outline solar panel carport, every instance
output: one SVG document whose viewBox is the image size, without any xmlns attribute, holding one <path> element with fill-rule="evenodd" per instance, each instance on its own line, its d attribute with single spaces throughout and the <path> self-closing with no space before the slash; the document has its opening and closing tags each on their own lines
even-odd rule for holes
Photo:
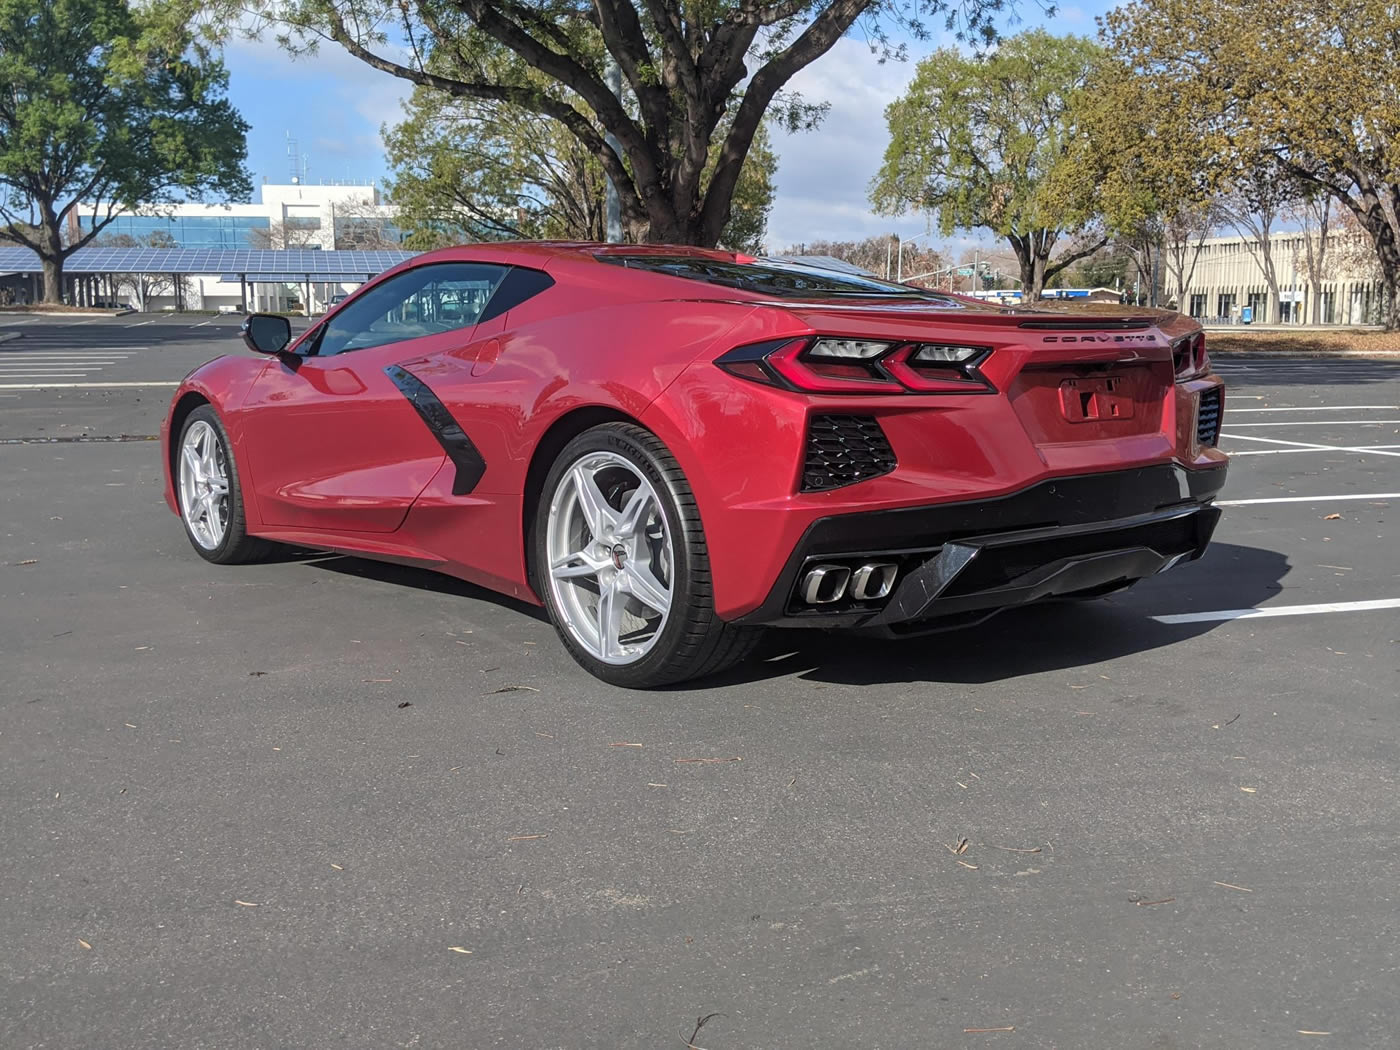
<svg viewBox="0 0 1400 1050">
<path fill-rule="evenodd" d="M 73 280 L 73 301 L 84 300 L 90 305 L 96 296 L 95 284 L 81 279 L 121 274 L 219 275 L 222 281 L 238 281 L 244 289 L 242 298 L 247 301 L 246 285 L 260 283 L 303 283 L 309 287 L 311 282 L 365 281 L 415 254 L 407 251 L 261 250 L 201 250 L 87 246 L 72 253 L 64 263 L 65 276 Z M 0 247 L 0 272 L 37 275 L 43 270 L 39 259 L 30 249 L 22 247 Z"/>
</svg>

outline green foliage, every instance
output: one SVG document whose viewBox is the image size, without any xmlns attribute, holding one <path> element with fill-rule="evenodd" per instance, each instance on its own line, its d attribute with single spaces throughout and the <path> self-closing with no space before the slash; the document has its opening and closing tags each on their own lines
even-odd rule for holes
<svg viewBox="0 0 1400 1050">
<path fill-rule="evenodd" d="M 1242 185 L 1268 159 L 1287 178 L 1317 188 L 1346 207 L 1371 239 L 1386 291 L 1386 325 L 1400 328 L 1400 104 L 1400 68 L 1395 59 L 1400 33 L 1400 8 L 1391 0 L 1260 0 L 1223 5 L 1216 0 L 1135 0 L 1105 17 L 1105 37 L 1119 59 L 1117 106 L 1150 103 L 1153 112 L 1167 116 L 1168 135 L 1152 138 L 1181 180 L 1192 163 L 1212 186 Z"/>
<path fill-rule="evenodd" d="M 206 0 L 208 30 L 216 37 L 254 16 L 253 33 L 272 33 L 290 50 L 309 50 L 330 41 L 368 66 L 457 100 L 507 104 L 557 122 L 618 188 L 622 220 L 628 239 L 705 245 L 750 242 L 759 234 L 753 219 L 765 200 L 761 185 L 742 186 L 750 153 L 761 149 L 765 118 L 794 129 L 814 127 L 824 111 L 787 90 L 793 77 L 828 51 L 859 22 L 874 50 L 887 56 L 903 51 L 886 33 L 895 26 L 919 39 L 927 36 L 926 18 L 937 17 L 961 34 L 989 40 L 1002 0 L 681 0 Z M 508 203 L 522 188 L 488 179 L 471 189 L 473 201 Z M 440 164 L 417 173 L 430 182 L 463 180 Z M 621 95 L 611 87 L 608 69 L 614 65 L 621 75 Z"/>
<path fill-rule="evenodd" d="M 606 234 L 605 196 L 608 183 L 601 164 L 560 122 L 513 104 L 454 98 L 432 88 L 417 88 L 406 107 L 407 120 L 384 131 L 388 160 L 393 170 L 387 194 L 400 210 L 399 223 L 408 233 L 405 244 L 422 249 L 469 241 L 505 239 L 605 240 Z M 754 251 L 761 246 L 773 197 L 773 177 L 777 161 L 765 129 L 760 128 L 735 188 L 731 218 L 719 241 L 733 250 Z"/>
<path fill-rule="evenodd" d="M 0 239 L 32 247 L 45 262 L 46 299 L 58 300 L 62 259 L 97 234 L 119 210 L 137 205 L 215 193 L 242 198 L 251 190 L 243 163 L 246 125 L 227 102 L 225 69 L 195 48 L 188 34 L 175 33 L 159 3 L 131 7 L 125 0 L 0 0 L 0 121 L 0 216 L 8 225 L 0 229 Z M 79 205 L 90 207 L 91 226 L 81 238 L 64 242 L 62 219 Z"/>
<path fill-rule="evenodd" d="M 870 193 L 877 209 L 890 215 L 916 209 L 934 214 L 945 236 L 959 229 L 985 228 L 1008 239 L 1017 254 L 1027 288 L 1035 294 L 1058 267 L 1045 265 L 1060 234 L 1082 231 L 1095 217 L 1097 205 L 1093 182 L 1074 177 L 1076 129 L 1072 111 L 1085 82 L 1105 56 L 1096 43 L 1078 36 L 1055 37 L 1038 28 L 1005 40 L 991 54 L 969 56 L 952 49 L 940 49 L 919 64 L 907 92 L 885 110 L 892 139 Z"/>
</svg>

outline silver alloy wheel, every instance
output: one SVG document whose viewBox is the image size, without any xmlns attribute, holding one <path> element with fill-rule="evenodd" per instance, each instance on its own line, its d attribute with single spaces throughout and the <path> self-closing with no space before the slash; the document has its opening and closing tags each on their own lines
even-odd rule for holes
<svg viewBox="0 0 1400 1050">
<path fill-rule="evenodd" d="M 179 470 L 179 494 L 182 516 L 195 542 L 207 550 L 214 550 L 220 545 L 227 531 L 229 519 L 229 480 L 224 448 L 216 430 L 206 421 L 198 420 L 187 429 L 181 444 Z"/>
<path fill-rule="evenodd" d="M 548 585 L 564 629 L 588 653 L 607 664 L 625 665 L 637 661 L 649 652 L 662 632 L 671 609 L 674 559 L 670 530 L 655 490 L 630 461 L 615 453 L 598 451 L 584 454 L 569 467 L 550 497 L 546 540 Z"/>
</svg>

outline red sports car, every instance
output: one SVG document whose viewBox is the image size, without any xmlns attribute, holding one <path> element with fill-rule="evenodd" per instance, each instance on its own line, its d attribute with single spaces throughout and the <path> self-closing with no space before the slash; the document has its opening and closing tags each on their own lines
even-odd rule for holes
<svg viewBox="0 0 1400 1050">
<path fill-rule="evenodd" d="M 167 496 L 200 556 L 220 564 L 250 560 L 278 542 L 427 567 L 545 606 L 565 647 L 593 675 L 621 686 L 655 686 L 713 673 L 744 658 L 764 626 L 854 628 L 903 635 L 976 622 L 1003 608 L 1044 599 L 1103 595 L 1202 554 L 1220 513 L 1210 504 L 1224 482 L 1227 458 L 1216 449 L 1224 398 L 1195 321 L 1171 313 L 1080 314 L 1000 307 L 845 273 L 692 248 L 519 243 L 452 248 L 418 256 L 372 280 L 294 341 L 286 318 L 254 314 L 243 325 L 245 343 L 265 357 L 226 356 L 199 368 L 179 386 L 163 429 Z"/>
</svg>

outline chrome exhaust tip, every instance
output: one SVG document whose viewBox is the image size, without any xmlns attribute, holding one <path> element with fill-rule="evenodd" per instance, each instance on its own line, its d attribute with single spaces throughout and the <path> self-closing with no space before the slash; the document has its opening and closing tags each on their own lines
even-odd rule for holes
<svg viewBox="0 0 1400 1050">
<path fill-rule="evenodd" d="M 892 563 L 871 562 L 863 564 L 856 569 L 852 575 L 849 590 L 850 596 L 859 601 L 877 600 L 888 596 L 893 587 L 897 572 L 897 566 Z"/>
<path fill-rule="evenodd" d="M 803 601 L 808 604 L 829 604 L 838 601 L 844 596 L 852 575 L 850 568 L 837 564 L 820 564 L 807 571 L 803 577 L 800 592 Z"/>
</svg>

